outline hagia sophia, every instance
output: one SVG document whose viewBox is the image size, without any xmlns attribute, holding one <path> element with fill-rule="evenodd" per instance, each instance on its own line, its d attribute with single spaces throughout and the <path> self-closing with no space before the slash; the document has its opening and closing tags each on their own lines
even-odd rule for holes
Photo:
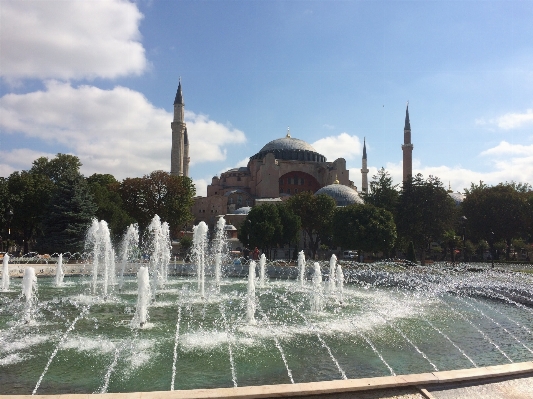
<svg viewBox="0 0 533 399">
<path fill-rule="evenodd" d="M 259 152 L 251 156 L 246 167 L 234 168 L 213 177 L 207 188 L 207 197 L 196 196 L 192 210 L 195 224 L 204 221 L 211 227 L 216 223 L 218 217 L 222 215 L 230 222 L 237 225 L 253 206 L 265 203 L 276 203 L 287 199 L 292 195 L 307 191 L 317 194 L 325 194 L 334 198 L 338 206 L 344 206 L 355 203 L 363 203 L 355 185 L 350 179 L 349 171 L 346 167 L 346 160 L 341 157 L 329 163 L 325 156 L 319 153 L 308 143 L 300 139 L 292 137 L 288 129 L 285 137 L 275 139 L 264 145 Z M 172 132 L 171 175 L 189 176 L 189 145 L 186 124 L 184 120 L 184 104 L 181 84 L 180 80 L 174 103 L 174 119 L 171 124 Z M 404 130 L 403 159 L 403 180 L 412 174 L 412 150 L 409 114 L 407 106 Z M 368 192 L 368 175 L 366 144 L 366 139 L 363 146 L 362 167 L 362 192 Z"/>
</svg>

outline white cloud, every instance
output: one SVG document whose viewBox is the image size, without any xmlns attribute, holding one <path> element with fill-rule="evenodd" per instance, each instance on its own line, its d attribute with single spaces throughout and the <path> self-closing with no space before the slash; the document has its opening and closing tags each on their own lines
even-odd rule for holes
<svg viewBox="0 0 533 399">
<path fill-rule="evenodd" d="M 511 144 L 505 141 L 501 141 L 497 146 L 484 151 L 480 155 L 484 156 L 489 155 L 497 155 L 495 156 L 503 155 L 528 156 L 532 156 L 533 152 L 533 144 L 531 145 Z"/>
<path fill-rule="evenodd" d="M 505 130 L 509 130 L 519 128 L 525 125 L 533 124 L 533 109 L 528 109 L 523 113 L 507 113 L 499 117 L 486 120 L 485 118 L 481 118 L 475 119 L 475 124 L 482 126 L 491 125 L 495 125 L 501 129 Z"/>
<path fill-rule="evenodd" d="M 83 165 L 82 171 L 86 176 L 95 173 L 110 173 L 119 179 L 143 175 L 159 169 L 170 170 L 171 132 L 170 124 L 174 116 L 163 109 L 156 108 L 140 93 L 124 87 L 116 87 L 111 90 L 104 90 L 91 86 L 74 87 L 67 83 L 48 81 L 45 90 L 24 94 L 8 94 L 0 98 L 0 128 L 6 140 L 10 134 L 18 133 L 54 144 L 60 144 L 70 152 L 79 157 Z M 243 143 L 246 139 L 243 132 L 211 120 L 206 115 L 198 115 L 190 111 L 185 114 L 189 136 L 191 164 L 225 159 L 225 145 Z M 21 163 L 3 160 L 2 173 L 9 172 L 10 168 L 17 170 L 30 168 L 31 161 L 21 169 Z"/>
<path fill-rule="evenodd" d="M 438 177 L 446 188 L 450 186 L 452 190 L 462 192 L 473 183 L 477 184 L 481 181 L 489 185 L 495 185 L 499 183 L 512 181 L 526 183 L 533 183 L 533 145 L 512 144 L 503 141 L 496 146 L 480 153 L 487 161 L 485 170 L 479 171 L 468 169 L 458 165 L 451 167 L 442 165 L 438 166 L 422 165 L 419 159 L 413 159 L 413 174 L 421 173 L 426 178 L 430 175 Z M 392 176 L 394 184 L 401 184 L 403 176 L 403 165 L 401 161 L 397 163 L 387 163 L 384 168 Z M 350 168 L 350 177 L 360 190 L 361 174 L 359 169 Z M 369 183 L 372 176 L 376 174 L 377 169 L 370 166 Z"/>
<path fill-rule="evenodd" d="M 353 159 L 358 155 L 362 154 L 362 144 L 357 136 L 351 136 L 346 133 L 342 133 L 339 135 L 326 137 L 311 144 L 317 151 L 325 156 L 330 161 L 340 158 Z"/>
<path fill-rule="evenodd" d="M 200 196 L 205 197 L 207 196 L 207 185 L 211 183 L 209 180 L 209 182 L 205 179 L 194 179 L 193 182 L 195 184 L 196 192 L 196 196 Z"/>
<path fill-rule="evenodd" d="M 140 41 L 139 23 L 143 16 L 134 3 L 122 0 L 94 1 L 36 1 L 2 0 L 0 20 L 1 75 L 8 80 L 15 80 L 23 78 L 41 78 L 73 79 L 102 77 L 111 78 L 132 74 L 141 74 L 147 67 L 144 49 Z"/>
<path fill-rule="evenodd" d="M 508 113 L 504 115 L 497 118 L 496 123 L 499 127 L 505 130 L 508 130 L 521 127 L 522 125 L 533 123 L 533 109 L 529 109 L 524 113 Z"/>
<path fill-rule="evenodd" d="M 15 171 L 28 170 L 34 160 L 42 156 L 50 158 L 55 156 L 57 154 L 51 154 L 40 151 L 36 151 L 28 149 L 15 149 L 11 151 L 2 151 L 2 156 L 0 159 L 0 176 L 6 177 Z"/>
<path fill-rule="evenodd" d="M 196 114 L 190 111 L 185 111 L 185 117 L 190 143 L 190 151 L 191 165 L 203 162 L 214 161 L 222 161 L 226 159 L 226 150 L 222 147 L 227 144 L 241 144 L 246 142 L 246 137 L 243 132 L 228 125 L 224 125 L 209 119 L 207 115 Z"/>
</svg>

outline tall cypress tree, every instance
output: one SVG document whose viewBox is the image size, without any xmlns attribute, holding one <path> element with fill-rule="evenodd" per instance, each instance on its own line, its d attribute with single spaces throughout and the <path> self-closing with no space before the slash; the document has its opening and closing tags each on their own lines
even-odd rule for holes
<svg viewBox="0 0 533 399">
<path fill-rule="evenodd" d="M 79 173 L 74 172 L 65 174 L 57 183 L 56 189 L 51 199 L 49 207 L 43 223 L 43 235 L 38 244 L 40 250 L 51 253 L 58 252 L 77 252 L 83 249 L 84 241 L 87 230 L 91 222 L 95 215 L 97 208 L 85 178 Z"/>
</svg>

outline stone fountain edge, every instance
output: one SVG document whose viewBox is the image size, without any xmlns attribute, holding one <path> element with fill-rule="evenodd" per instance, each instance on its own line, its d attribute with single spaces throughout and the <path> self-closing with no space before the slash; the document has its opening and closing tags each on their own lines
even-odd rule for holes
<svg viewBox="0 0 533 399">
<path fill-rule="evenodd" d="M 461 369 L 428 373 L 341 380 L 288 384 L 238 387 L 232 388 L 198 389 L 188 390 L 118 393 L 94 394 L 25 395 L 0 395 L 1 399 L 39 399 L 124 399 L 128 398 L 135 399 L 203 399 L 226 398 L 246 399 L 267 398 L 288 398 L 298 396 L 309 396 L 323 394 L 330 394 L 404 387 L 418 387 L 430 384 L 444 384 L 504 377 L 518 376 L 522 374 L 533 373 L 533 361 L 467 369 Z"/>
</svg>

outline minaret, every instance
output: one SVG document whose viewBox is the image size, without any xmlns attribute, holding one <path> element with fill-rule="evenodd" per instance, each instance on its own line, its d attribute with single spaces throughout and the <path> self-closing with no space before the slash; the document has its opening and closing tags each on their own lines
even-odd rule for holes
<svg viewBox="0 0 533 399">
<path fill-rule="evenodd" d="M 188 167 L 189 163 L 188 150 L 189 146 L 186 125 L 184 121 L 184 106 L 181 83 L 181 79 L 180 77 L 179 84 L 174 103 L 174 119 L 171 124 L 172 134 L 171 165 L 171 174 L 179 176 L 188 176 Z"/>
<path fill-rule="evenodd" d="M 188 137 L 187 128 L 185 128 L 184 135 L 184 148 L 183 169 L 183 175 L 187 177 L 189 176 L 189 165 L 190 161 L 189 152 L 189 142 Z"/>
<path fill-rule="evenodd" d="M 411 129 L 410 124 L 408 106 L 407 102 L 406 113 L 404 131 L 404 144 L 402 145 L 403 155 L 403 182 L 407 181 L 412 175 L 412 157 L 413 145 L 411 142 Z"/>
<path fill-rule="evenodd" d="M 364 138 L 363 154 L 362 159 L 362 167 L 361 171 L 362 177 L 362 192 L 367 193 L 368 193 L 368 180 L 367 175 L 369 171 L 367 167 L 367 161 L 366 142 L 366 138 Z"/>
</svg>

